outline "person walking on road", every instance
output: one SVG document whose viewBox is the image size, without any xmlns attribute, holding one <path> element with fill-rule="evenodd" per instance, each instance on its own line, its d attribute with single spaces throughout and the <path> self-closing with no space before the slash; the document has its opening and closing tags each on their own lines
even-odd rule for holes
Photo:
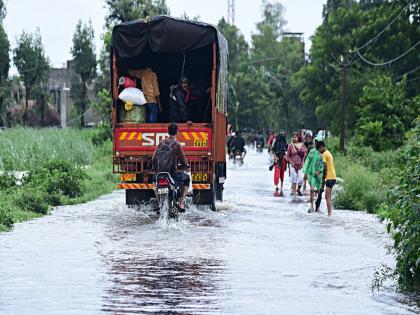
<svg viewBox="0 0 420 315">
<path fill-rule="evenodd" d="M 309 153 L 314 148 L 313 137 L 312 133 L 310 130 L 306 130 L 305 132 L 305 136 L 304 141 L 303 143 L 306 148 L 306 151 Z M 303 172 L 304 174 L 303 193 L 304 194 L 306 193 L 307 187 L 308 175 Z M 305 160 L 306 162 L 307 157 L 306 155 Z"/>
<path fill-rule="evenodd" d="M 327 205 L 328 216 L 331 216 L 333 207 L 332 198 L 332 192 L 333 188 L 336 183 L 336 175 L 333 156 L 327 148 L 323 141 L 319 141 L 317 146 L 319 151 L 322 155 L 324 165 L 323 180 L 323 189 L 325 186 L 325 197 Z"/>
<path fill-rule="evenodd" d="M 276 134 L 275 131 L 272 131 L 269 137 L 267 142 L 268 148 L 268 153 L 270 154 L 272 150 L 272 146 L 276 138 Z"/>
<path fill-rule="evenodd" d="M 272 150 L 274 154 L 274 163 L 270 167 L 270 172 L 274 168 L 274 174 L 275 196 L 283 196 L 283 190 L 284 174 L 287 167 L 286 157 L 286 153 L 288 148 L 288 145 L 286 140 L 286 136 L 285 132 L 281 131 L 276 138 L 272 146 Z M 280 184 L 280 193 L 279 190 L 279 182 Z"/>
<path fill-rule="evenodd" d="M 322 187 L 323 171 L 323 159 L 321 154 L 316 148 L 312 148 L 307 155 L 305 161 L 304 166 L 302 171 L 305 175 L 307 177 L 310 188 L 310 202 L 311 206 L 308 212 L 314 212 L 314 198 L 316 193 L 319 194 Z M 318 143 L 316 140 L 316 144 L 318 147 Z"/>
<path fill-rule="evenodd" d="M 291 167 L 290 174 L 292 185 L 292 194 L 295 198 L 297 193 L 301 197 L 302 195 L 300 189 L 303 184 L 303 177 L 302 170 L 304 163 L 304 159 L 306 155 L 306 149 L 302 142 L 299 142 L 298 134 L 295 131 L 292 135 L 292 143 L 288 144 L 287 157 L 288 161 Z"/>
</svg>

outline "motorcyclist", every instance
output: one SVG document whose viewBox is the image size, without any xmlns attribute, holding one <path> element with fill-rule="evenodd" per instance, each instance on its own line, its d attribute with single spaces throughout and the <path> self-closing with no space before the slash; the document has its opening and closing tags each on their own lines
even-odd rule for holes
<svg viewBox="0 0 420 315">
<path fill-rule="evenodd" d="M 255 138 L 255 140 L 257 145 L 261 145 L 262 148 L 264 148 L 264 145 L 265 139 L 262 133 L 258 133 Z"/>
<path fill-rule="evenodd" d="M 238 151 L 240 151 L 242 158 L 246 152 L 245 147 L 245 141 L 243 137 L 242 138 L 242 133 L 241 131 L 237 131 L 231 143 L 231 154 L 235 154 Z"/>
<path fill-rule="evenodd" d="M 190 180 L 189 176 L 184 172 L 188 170 L 188 162 L 183 151 L 181 144 L 177 141 L 176 136 L 178 132 L 178 127 L 175 123 L 171 123 L 168 127 L 168 131 L 169 137 L 161 142 L 156 149 L 153 155 L 152 160 L 153 169 L 156 173 L 161 172 L 169 172 L 175 181 L 183 188 L 181 197 L 179 201 L 179 208 L 181 212 L 185 212 L 185 200 L 188 193 L 189 188 Z M 170 146 L 172 154 L 172 159 L 169 165 L 160 160 L 160 157 L 159 153 L 161 148 L 164 144 Z"/>
</svg>

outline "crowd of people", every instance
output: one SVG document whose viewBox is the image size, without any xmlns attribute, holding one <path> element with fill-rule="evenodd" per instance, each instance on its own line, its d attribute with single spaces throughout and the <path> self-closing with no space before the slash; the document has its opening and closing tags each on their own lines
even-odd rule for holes
<svg viewBox="0 0 420 315">
<path fill-rule="evenodd" d="M 333 207 L 332 200 L 332 192 L 333 188 L 336 183 L 336 176 L 333 156 L 327 148 L 324 139 L 324 135 L 321 131 L 316 138 L 310 130 L 304 130 L 291 133 L 289 143 L 285 131 L 277 133 L 273 131 L 269 132 L 265 137 L 263 132 L 249 133 L 246 138 L 248 143 L 252 146 L 256 145 L 259 140 L 267 138 L 268 152 L 273 156 L 273 161 L 268 170 L 274 171 L 274 196 L 284 196 L 283 187 L 286 172 L 287 170 L 291 184 L 291 195 L 295 201 L 301 196 L 309 194 L 310 207 L 307 212 L 319 212 L 323 193 L 325 193 L 328 215 L 331 216 Z M 244 151 L 245 143 L 241 133 L 239 132 L 232 137 L 228 143 L 228 152 L 236 147 L 235 143 L 240 143 Z"/>
<path fill-rule="evenodd" d="M 294 131 L 291 135 L 291 141 L 287 144 L 286 135 L 283 131 L 276 136 L 274 132 L 268 141 L 269 151 L 274 157 L 274 163 L 270 166 L 270 170 L 275 169 L 274 174 L 275 195 L 283 196 L 283 191 L 284 173 L 288 168 L 291 185 L 292 195 L 294 199 L 306 193 L 309 187 L 310 205 L 308 212 L 319 212 L 322 196 L 324 192 L 327 206 L 328 216 L 331 216 L 333 207 L 332 200 L 332 192 L 333 188 L 336 183 L 336 176 L 333 156 L 327 148 L 322 136 L 314 138 L 312 132 L 308 130 L 298 133 Z"/>
</svg>

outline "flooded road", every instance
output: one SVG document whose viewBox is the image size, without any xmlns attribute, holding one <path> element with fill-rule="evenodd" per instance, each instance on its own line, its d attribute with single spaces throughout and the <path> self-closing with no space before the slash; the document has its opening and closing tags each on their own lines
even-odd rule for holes
<svg viewBox="0 0 420 315">
<path fill-rule="evenodd" d="M 15 226 L 13 232 L 0 234 L 0 314 L 134 314 L 138 313 L 183 314 L 402 314 L 418 313 L 419 309 L 408 298 L 396 293 L 391 283 L 376 293 L 371 292 L 371 283 L 375 269 L 384 264 L 392 266 L 395 260 L 386 253 L 385 244 L 391 244 L 384 227 L 374 216 L 350 211 L 335 211 L 332 218 L 327 218 L 325 212 L 318 214 L 307 214 L 307 203 L 292 203 L 291 197 L 277 198 L 272 196 L 272 174 L 268 170 L 268 153 L 259 154 L 250 152 L 243 166 L 230 165 L 224 203 L 218 204 L 218 212 L 193 208 L 178 223 L 161 221 L 147 208 L 131 209 L 124 206 L 124 193 L 116 192 L 84 205 L 60 207 L 52 215 Z M 291 193 L 287 182 L 286 197 Z"/>
</svg>

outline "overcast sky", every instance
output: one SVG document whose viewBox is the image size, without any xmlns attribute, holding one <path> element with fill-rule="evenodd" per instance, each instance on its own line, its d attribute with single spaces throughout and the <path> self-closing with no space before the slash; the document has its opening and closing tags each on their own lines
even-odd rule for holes
<svg viewBox="0 0 420 315">
<path fill-rule="evenodd" d="M 67 60 L 71 58 L 70 51 L 74 29 L 79 18 L 85 21 L 91 20 L 94 26 L 97 51 L 99 51 L 101 43 L 100 37 L 103 32 L 105 15 L 104 0 L 6 0 L 7 14 L 4 25 L 13 49 L 16 45 L 16 38 L 23 30 L 32 32 L 39 27 L 47 55 L 54 66 L 59 67 Z M 309 38 L 322 20 L 322 9 L 327 0 L 279 0 L 286 8 L 285 18 L 288 22 L 287 29 L 294 32 L 304 32 L 307 45 L 309 47 Z M 199 15 L 202 21 L 216 24 L 221 17 L 227 15 L 227 0 L 167 0 L 172 16 L 179 16 L 185 11 L 189 17 Z M 255 32 L 255 25 L 261 18 L 261 0 L 236 0 L 236 13 L 235 22 L 247 39 Z"/>
</svg>

